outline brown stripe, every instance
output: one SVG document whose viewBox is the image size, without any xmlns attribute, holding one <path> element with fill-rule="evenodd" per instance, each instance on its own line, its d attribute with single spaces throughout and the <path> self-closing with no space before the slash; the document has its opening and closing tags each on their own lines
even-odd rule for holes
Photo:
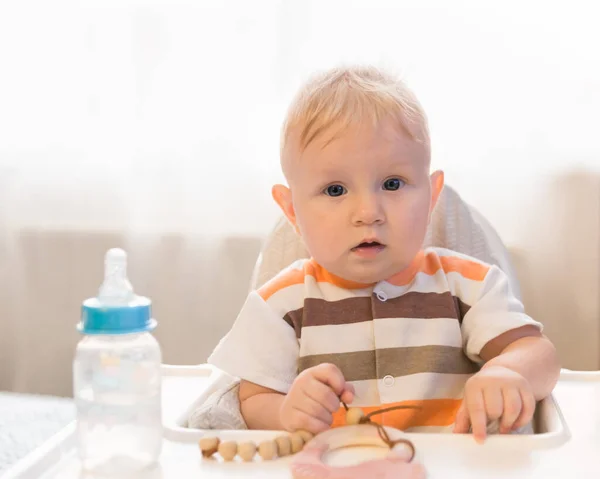
<svg viewBox="0 0 600 479">
<path fill-rule="evenodd" d="M 373 320 L 371 297 L 353 297 L 337 301 L 327 301 L 322 299 L 306 298 L 304 302 L 304 320 L 302 326 L 338 325 L 358 323 Z"/>
<path fill-rule="evenodd" d="M 430 345 L 428 346 L 392 348 L 356 352 L 305 356 L 299 358 L 299 371 L 324 363 L 331 363 L 339 367 L 347 381 L 354 381 L 376 379 L 381 379 L 388 375 L 398 377 L 427 372 L 453 374 L 471 374 L 477 372 L 478 366 L 468 359 L 461 348 L 448 346 Z"/>
<path fill-rule="evenodd" d="M 410 292 L 396 298 L 391 298 L 384 302 L 374 296 L 368 297 L 354 297 L 336 301 L 327 301 L 322 299 L 308 298 L 304 300 L 304 307 L 290 312 L 285 315 L 284 319 L 295 331 L 299 339 L 302 327 L 311 326 L 353 324 L 379 318 L 422 318 L 426 319 L 439 318 L 455 318 L 460 322 L 471 307 L 456 297 L 452 296 L 450 292 L 441 293 L 426 293 Z"/>
<path fill-rule="evenodd" d="M 450 292 L 438 293 L 431 293 L 409 292 L 395 298 L 390 298 L 384 302 L 379 300 L 375 296 L 373 300 L 374 318 L 422 318 L 426 319 L 439 318 L 451 318 L 460 319 L 460 313 L 454 298 Z"/>
<path fill-rule="evenodd" d="M 358 323 L 372 320 L 372 309 L 370 297 L 354 297 L 336 301 L 327 301 L 322 299 L 308 298 L 304 299 L 304 307 L 287 313 L 283 319 L 295 330 L 297 338 L 301 337 L 301 328 L 307 326 L 340 325 Z"/>
</svg>

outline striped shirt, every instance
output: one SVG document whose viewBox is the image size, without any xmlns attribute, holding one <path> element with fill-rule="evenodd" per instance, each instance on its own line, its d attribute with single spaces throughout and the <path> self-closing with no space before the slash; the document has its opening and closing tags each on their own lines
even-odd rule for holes
<svg viewBox="0 0 600 479">
<path fill-rule="evenodd" d="M 384 281 L 369 285 L 354 283 L 335 276 L 310 259 L 296 261 L 258 290 L 249 295 L 231 330 L 220 342 L 209 359 L 210 363 L 237 377 L 286 394 L 299 372 L 322 363 L 332 363 L 339 367 L 347 381 L 353 384 L 356 394 L 353 406 L 362 407 L 365 412 L 396 405 L 415 405 L 420 409 L 403 409 L 372 417 L 378 422 L 404 430 L 450 431 L 462 399 L 466 380 L 478 370 L 482 362 L 479 354 L 485 344 L 506 331 L 526 325 L 542 326 L 524 313 L 523 306 L 511 293 L 507 277 L 499 268 L 455 252 L 439 248 L 428 248 L 420 253 L 406 270 Z M 344 424 L 344 410 L 334 413 L 334 426 Z"/>
</svg>

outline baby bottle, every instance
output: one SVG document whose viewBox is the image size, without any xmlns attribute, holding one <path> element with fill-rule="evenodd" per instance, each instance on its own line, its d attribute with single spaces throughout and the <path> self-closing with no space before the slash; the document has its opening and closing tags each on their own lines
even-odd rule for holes
<svg viewBox="0 0 600 479">
<path fill-rule="evenodd" d="M 127 255 L 122 249 L 111 249 L 106 253 L 104 280 L 97 297 L 88 299 L 83 303 L 81 320 L 77 329 L 84 335 L 76 349 L 73 371 L 74 377 L 74 395 L 76 406 L 78 451 L 84 470 L 112 475 L 134 472 L 152 466 L 160 455 L 162 439 L 161 400 L 161 352 L 159 344 L 150 333 L 156 326 L 156 321 L 151 318 L 151 301 L 147 298 L 135 295 L 127 276 Z"/>
</svg>

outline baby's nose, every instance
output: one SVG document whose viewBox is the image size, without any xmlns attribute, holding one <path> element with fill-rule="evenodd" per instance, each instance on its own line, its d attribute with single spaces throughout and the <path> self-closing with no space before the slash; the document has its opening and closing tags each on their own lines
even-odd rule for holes
<svg viewBox="0 0 600 479">
<path fill-rule="evenodd" d="M 353 221 L 356 224 L 374 224 L 383 222 L 384 214 L 380 203 L 374 195 L 372 196 L 365 196 L 359 201 L 355 210 Z"/>
</svg>

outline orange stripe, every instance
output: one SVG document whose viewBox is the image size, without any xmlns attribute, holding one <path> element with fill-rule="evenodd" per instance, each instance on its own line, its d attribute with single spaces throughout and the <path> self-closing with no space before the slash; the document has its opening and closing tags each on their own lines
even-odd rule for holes
<svg viewBox="0 0 600 479">
<path fill-rule="evenodd" d="M 463 399 L 428 399 L 430 400 L 410 401 L 405 401 L 382 405 L 374 407 L 367 407 L 361 408 L 366 415 L 374 411 L 394 406 L 405 405 L 419 406 L 421 409 L 402 409 L 379 414 L 372 417 L 373 422 L 403 430 L 408 428 L 422 426 L 448 426 L 453 424 L 458 410 Z M 337 412 L 333 414 L 333 422 L 332 427 L 339 427 L 346 424 L 345 417 L 345 408 L 340 408 Z"/>
<path fill-rule="evenodd" d="M 275 293 L 287 287 L 298 284 L 304 283 L 305 272 L 303 270 L 291 269 L 285 273 L 277 276 L 258 289 L 258 294 L 266 301 Z"/>
<path fill-rule="evenodd" d="M 453 272 L 457 272 L 467 279 L 478 281 L 483 281 L 489 270 L 489 266 L 456 257 L 440 257 L 441 263 L 445 273 Z"/>
<path fill-rule="evenodd" d="M 326 282 L 345 289 L 359 289 L 366 288 L 374 284 L 366 284 L 344 279 L 329 272 L 312 259 L 306 264 L 306 274 L 313 276 L 317 282 Z"/>
<path fill-rule="evenodd" d="M 307 275 L 313 276 L 317 282 L 325 282 L 347 289 L 362 289 L 373 285 L 371 284 L 364 284 L 344 279 L 334 275 L 326 270 L 312 259 L 304 263 L 303 270 L 291 269 L 283 274 L 277 276 L 258 289 L 258 294 L 266 301 L 275 293 L 287 287 L 304 283 L 305 277 Z"/>
<path fill-rule="evenodd" d="M 390 278 L 386 281 L 399 287 L 408 284 L 418 271 L 431 276 L 435 275 L 441 268 L 445 273 L 456 272 L 469 280 L 483 281 L 489 270 L 489 266 L 469 260 L 451 256 L 439 256 L 433 252 L 425 256 L 420 252 L 406 269 Z M 311 259 L 305 263 L 302 270 L 292 269 L 268 282 L 257 291 L 266 302 L 275 292 L 290 286 L 303 283 L 307 274 L 313 276 L 317 282 L 326 282 L 347 289 L 359 289 L 366 288 L 373 285 L 350 281 L 334 275 Z"/>
<path fill-rule="evenodd" d="M 418 272 L 428 267 L 429 259 L 429 255 L 426 259 L 424 253 L 421 249 L 417 254 L 408 267 L 401 271 L 395 274 L 390 278 L 386 281 L 392 284 L 398 286 L 403 286 L 409 284 L 413 279 Z"/>
<path fill-rule="evenodd" d="M 398 273 L 386 281 L 397 286 L 404 286 L 410 283 L 417 272 L 420 272 L 430 276 L 434 275 L 442 269 L 445 273 L 454 272 L 461 274 L 464 278 L 477 281 L 483 281 L 489 270 L 489 266 L 476 262 L 470 260 L 452 256 L 438 256 L 435 252 L 431 252 L 422 258 L 420 253 L 417 255 L 416 260 L 419 267 L 418 271 L 414 271 L 414 261 L 408 269 Z"/>
</svg>

